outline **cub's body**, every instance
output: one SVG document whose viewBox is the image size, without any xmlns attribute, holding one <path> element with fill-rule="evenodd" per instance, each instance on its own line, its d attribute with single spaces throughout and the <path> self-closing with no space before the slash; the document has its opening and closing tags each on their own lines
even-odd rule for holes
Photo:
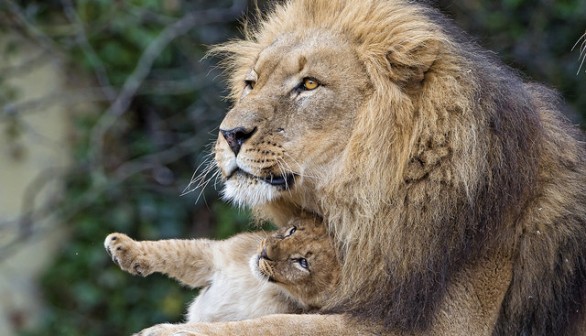
<svg viewBox="0 0 586 336">
<path fill-rule="evenodd" d="M 186 318 L 190 322 L 210 322 L 243 320 L 278 313 L 293 313 L 298 311 L 294 302 L 276 285 L 253 275 L 250 269 L 249 262 L 256 252 L 260 243 L 269 234 L 261 232 L 240 234 L 224 241 L 216 241 L 204 239 L 184 240 L 135 241 L 125 235 L 117 233 L 108 236 L 104 244 L 115 262 L 124 270 L 130 273 L 145 276 L 155 272 L 163 273 L 192 288 L 201 288 L 199 295 L 190 304 Z"/>
<path fill-rule="evenodd" d="M 184 240 L 135 241 L 122 233 L 111 233 L 106 239 L 104 245 L 114 262 L 127 272 L 143 276 L 156 272 L 165 274 L 192 288 L 201 288 L 200 293 L 189 306 L 187 317 L 187 322 L 212 322 L 245 320 L 273 314 L 316 312 L 323 308 L 338 284 L 339 266 L 333 243 L 321 222 L 312 218 L 296 218 L 290 222 L 291 226 L 272 232 L 243 233 L 222 241 L 216 241 L 204 239 Z"/>
<path fill-rule="evenodd" d="M 262 233 L 239 234 L 227 241 L 216 241 L 212 242 L 214 252 L 213 263 L 213 270 L 208 279 L 209 284 L 201 289 L 199 294 L 189 306 L 187 317 L 188 322 L 209 322 L 243 320 L 278 313 L 294 313 L 299 311 L 296 304 L 275 284 L 260 279 L 252 274 L 249 263 L 256 253 L 260 240 L 266 235 Z"/>
</svg>

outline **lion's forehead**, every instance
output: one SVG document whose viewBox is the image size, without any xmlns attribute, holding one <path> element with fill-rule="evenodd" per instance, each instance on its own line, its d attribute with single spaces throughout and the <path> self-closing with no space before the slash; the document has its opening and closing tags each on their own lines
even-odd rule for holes
<svg viewBox="0 0 586 336">
<path fill-rule="evenodd" d="M 311 68 L 323 71 L 333 72 L 331 67 L 336 67 L 345 61 L 351 61 L 347 54 L 353 51 L 350 44 L 346 42 L 342 36 L 329 33 L 325 31 L 317 31 L 309 38 L 304 38 L 296 36 L 292 34 L 287 34 L 281 37 L 274 43 L 261 50 L 255 62 L 250 68 L 261 76 L 274 76 L 278 77 L 295 75 L 301 71 L 306 65 Z"/>
<path fill-rule="evenodd" d="M 309 29 L 311 30 L 294 32 L 283 33 L 276 37 L 272 42 L 260 49 L 257 60 L 261 60 L 267 57 L 273 56 L 277 54 L 283 55 L 283 52 L 290 52 L 291 50 L 295 50 L 309 52 L 314 52 L 321 49 L 338 50 L 350 45 L 345 35 L 336 33 L 329 30 L 319 29 Z"/>
</svg>

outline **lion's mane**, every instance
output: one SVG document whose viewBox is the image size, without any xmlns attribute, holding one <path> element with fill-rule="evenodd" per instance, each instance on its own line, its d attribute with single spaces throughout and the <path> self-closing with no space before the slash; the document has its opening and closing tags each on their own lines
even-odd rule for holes
<svg viewBox="0 0 586 336">
<path fill-rule="evenodd" d="M 373 87 L 364 109 L 358 112 L 348 146 L 338 156 L 342 164 L 316 192 L 321 200 L 320 213 L 337 239 L 343 259 L 343 283 L 331 306 L 333 310 L 352 311 L 358 316 L 381 319 L 391 329 L 426 330 L 455 274 L 477 259 L 499 253 L 512 263 L 513 274 L 502 304 L 494 335 L 561 335 L 574 332 L 574 325 L 584 319 L 586 276 L 586 179 L 585 151 L 576 131 L 561 117 L 559 100 L 555 93 L 542 86 L 525 82 L 513 71 L 470 42 L 439 13 L 428 7 L 411 1 L 389 0 L 334 1 L 330 0 L 293 0 L 277 5 L 248 32 L 245 40 L 228 43 L 215 50 L 227 53 L 225 66 L 229 69 L 233 98 L 240 97 L 243 78 L 260 51 L 288 32 L 315 29 L 341 34 L 353 44 Z M 259 215 L 280 222 L 295 211 L 296 205 L 277 201 L 254 209 Z"/>
</svg>

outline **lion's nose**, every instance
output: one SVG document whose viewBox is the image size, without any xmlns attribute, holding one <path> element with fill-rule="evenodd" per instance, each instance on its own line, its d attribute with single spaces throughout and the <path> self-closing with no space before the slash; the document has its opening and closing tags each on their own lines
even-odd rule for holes
<svg viewBox="0 0 586 336">
<path fill-rule="evenodd" d="M 257 128 L 250 129 L 248 130 L 242 127 L 232 129 L 228 130 L 219 130 L 227 142 L 232 151 L 237 155 L 243 143 L 247 140 L 253 135 Z"/>
</svg>

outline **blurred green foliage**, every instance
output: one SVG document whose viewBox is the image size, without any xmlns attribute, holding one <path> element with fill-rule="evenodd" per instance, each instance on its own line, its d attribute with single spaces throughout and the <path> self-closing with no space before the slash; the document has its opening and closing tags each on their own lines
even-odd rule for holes
<svg viewBox="0 0 586 336">
<path fill-rule="evenodd" d="M 586 74 L 584 66 L 578 73 L 580 61 L 579 45 L 572 49 L 578 40 L 586 31 L 586 2 L 582 0 L 564 0 L 560 1 L 542 0 L 533 1 L 525 0 L 505 0 L 499 1 L 477 0 L 458 1 L 446 0 L 437 0 L 438 6 L 481 45 L 494 52 L 506 63 L 521 71 L 522 75 L 530 80 L 544 83 L 558 90 L 568 103 L 567 115 L 576 122 L 582 121 L 586 114 Z"/>
<path fill-rule="evenodd" d="M 117 231 L 126 233 L 137 239 L 150 239 L 206 237 L 224 238 L 251 228 L 249 212 L 236 209 L 222 202 L 214 188 L 199 189 L 181 196 L 197 166 L 205 160 L 216 129 L 228 106 L 222 98 L 226 93 L 211 60 L 203 60 L 207 45 L 221 42 L 237 34 L 239 14 L 213 24 L 199 25 L 183 36 L 178 37 L 158 54 L 151 70 L 125 113 L 106 134 L 102 162 L 92 162 L 93 132 L 111 102 L 103 96 L 94 113 L 74 113 L 72 122 L 71 149 L 75 162 L 71 172 L 66 175 L 66 195 L 62 208 L 56 210 L 62 213 L 69 236 L 64 238 L 58 257 L 40 280 L 47 307 L 42 323 L 37 329 L 24 331 L 22 335 L 96 335 L 129 335 L 155 323 L 180 321 L 188 303 L 197 292 L 184 288 L 164 276 L 154 275 L 147 278 L 134 277 L 118 269 L 103 249 L 103 240 L 108 233 Z M 72 90 L 89 78 L 89 86 L 105 91 L 119 92 L 136 67 L 145 50 L 160 33 L 190 12 L 215 8 L 228 10 L 233 2 L 227 0 L 182 2 L 173 0 L 158 1 L 148 0 L 119 1 L 111 0 L 80 0 L 73 3 L 66 1 L 22 1 L 19 5 L 28 23 L 38 28 L 65 57 L 70 74 Z M 66 7 L 75 9 L 76 18 L 67 16 Z M 80 37 L 86 38 L 91 50 L 81 41 Z M 19 27 L 27 34 L 26 27 Z"/>
<path fill-rule="evenodd" d="M 77 165 L 67 177 L 64 224 L 69 231 L 56 262 L 48 268 L 41 280 L 47 307 L 41 327 L 22 333 L 29 336 L 44 335 L 84 336 L 127 335 L 156 323 L 181 320 L 187 303 L 195 294 L 161 276 L 153 275 L 143 279 L 122 272 L 112 263 L 102 247 L 102 241 L 109 232 L 124 232 L 137 239 L 156 239 L 205 236 L 223 238 L 250 227 L 248 213 L 219 201 L 216 191 L 212 186 L 180 197 L 196 166 L 204 161 L 209 150 L 205 148 L 215 138 L 215 130 L 228 106 L 221 98 L 226 93 L 211 60 L 202 60 L 208 45 L 221 42 L 238 35 L 236 18 L 220 23 L 197 26 L 184 36 L 178 37 L 157 57 L 154 66 L 124 115 L 107 134 L 104 152 L 103 171 L 95 171 L 91 161 L 91 133 L 102 114 L 98 113 L 77 114 L 73 120 L 72 153 Z M 569 113 L 574 116 L 586 114 L 586 74 L 575 75 L 579 64 L 579 52 L 569 50 L 586 29 L 586 3 L 582 0 L 547 1 L 513 0 L 494 1 L 484 0 L 461 1 L 439 0 L 436 4 L 484 46 L 497 52 L 504 61 L 521 70 L 529 77 L 549 84 L 560 90 L 569 103 Z M 28 22 L 52 39 L 66 57 L 72 78 L 77 76 L 93 78 L 95 87 L 106 84 L 117 93 L 133 71 L 144 50 L 168 26 L 190 11 L 212 8 L 228 8 L 232 1 L 131 0 L 80 0 L 74 2 L 75 12 L 93 52 L 83 47 L 78 26 L 65 14 L 66 1 L 38 1 L 19 2 Z M 120 171 L 130 163 L 137 171 L 122 178 Z M 0 92 L 0 101 L 8 99 L 9 91 Z M 100 107 L 106 109 L 110 102 L 105 101 Z M 170 158 L 156 153 L 170 153 Z"/>
</svg>

